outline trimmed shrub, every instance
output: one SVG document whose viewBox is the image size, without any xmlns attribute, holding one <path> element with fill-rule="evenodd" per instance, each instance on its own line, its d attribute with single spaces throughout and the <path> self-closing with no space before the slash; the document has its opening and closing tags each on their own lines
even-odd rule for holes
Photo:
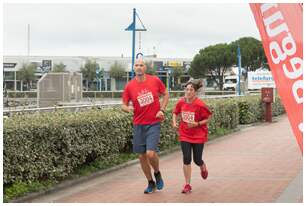
<svg viewBox="0 0 306 206">
<path fill-rule="evenodd" d="M 127 141 L 131 139 L 132 125 L 130 120 L 131 116 L 113 109 L 105 110 L 102 111 L 94 109 L 89 111 L 76 113 L 60 112 L 18 116 L 10 118 L 4 121 L 4 184 L 8 184 L 19 180 L 60 179 L 67 176 L 78 166 L 92 161 L 97 158 L 107 162 L 115 158 L 125 146 Z"/>
<path fill-rule="evenodd" d="M 37 92 L 35 91 L 22 91 L 24 92 L 18 91 L 8 91 L 8 93 L 7 93 L 9 98 L 36 98 L 37 96 Z"/>
<path fill-rule="evenodd" d="M 238 102 L 239 108 L 239 123 L 242 124 L 248 124 L 263 120 L 264 118 L 264 104 L 262 103 L 261 96 L 257 95 L 259 96 L 250 96 L 237 98 L 236 101 Z M 280 100 L 279 96 L 276 96 L 275 101 L 272 105 L 272 115 L 275 116 L 279 115 L 284 113 L 284 108 Z"/>
<path fill-rule="evenodd" d="M 132 115 L 124 113 L 117 108 L 100 110 L 97 108 L 76 113 L 59 111 L 52 113 L 45 113 L 18 115 L 12 117 L 4 120 L 3 143 L 4 153 L 4 165 L 3 163 L 4 176 L 3 181 L 5 185 L 9 185 L 15 182 L 23 181 L 50 180 L 60 180 L 70 175 L 74 170 L 82 165 L 88 164 L 96 160 L 99 160 L 108 164 L 115 161 L 121 152 L 131 152 L 132 148 Z M 251 97 L 220 99 L 215 100 L 211 99 L 205 99 L 204 101 L 213 113 L 213 115 L 208 125 L 210 134 L 222 133 L 236 128 L 238 124 L 245 124 L 254 122 L 262 119 L 262 104 L 259 97 Z M 173 129 L 171 125 L 172 119 L 172 109 L 177 101 L 170 101 L 167 108 L 166 117 L 161 127 L 161 134 L 160 149 L 164 150 L 178 143 L 178 138 L 177 131 Z M 283 114 L 284 110 L 278 98 L 276 98 L 276 103 L 273 104 L 273 115 Z"/>
</svg>

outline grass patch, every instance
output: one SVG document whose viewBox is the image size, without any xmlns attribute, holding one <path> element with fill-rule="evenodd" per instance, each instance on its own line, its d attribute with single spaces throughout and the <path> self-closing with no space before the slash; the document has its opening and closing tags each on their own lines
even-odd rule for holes
<svg viewBox="0 0 306 206">
<path fill-rule="evenodd" d="M 121 153 L 114 161 L 106 163 L 102 161 L 98 160 L 96 160 L 87 165 L 83 165 L 77 169 L 76 170 L 73 175 L 74 176 L 85 176 L 98 171 L 100 170 L 107 169 L 114 166 L 124 163 L 137 158 L 137 154 L 131 153 Z"/>
<path fill-rule="evenodd" d="M 49 180 L 45 181 L 38 181 L 24 182 L 18 181 L 20 182 L 16 182 L 9 186 L 5 187 L 4 188 L 4 195 L 3 200 L 5 203 L 17 198 L 25 195 L 28 193 L 35 192 L 50 188 L 56 184 L 57 182 L 53 180 Z"/>
<path fill-rule="evenodd" d="M 212 140 L 225 135 L 232 133 L 238 130 L 236 129 L 232 129 L 220 128 L 216 128 L 216 133 L 212 134 L 209 135 L 209 140 Z"/>
</svg>

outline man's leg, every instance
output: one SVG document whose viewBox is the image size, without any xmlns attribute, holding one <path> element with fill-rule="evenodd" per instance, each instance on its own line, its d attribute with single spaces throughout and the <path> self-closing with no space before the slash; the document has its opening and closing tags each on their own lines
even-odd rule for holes
<svg viewBox="0 0 306 206">
<path fill-rule="evenodd" d="M 146 136 L 147 134 L 146 143 L 146 155 L 150 165 L 151 165 L 154 171 L 154 174 L 156 182 L 157 189 L 160 190 L 164 187 L 164 183 L 160 172 L 159 169 L 159 158 L 156 151 L 158 151 L 158 145 L 160 137 L 160 123 L 155 123 L 157 124 L 150 125 L 146 128 L 147 130 Z"/>
<path fill-rule="evenodd" d="M 161 174 L 159 170 L 159 158 L 156 152 L 151 150 L 148 150 L 146 154 L 148 160 L 150 164 L 153 168 L 154 170 L 154 174 L 156 182 L 156 186 L 158 190 L 162 190 L 164 186 L 164 182 L 162 178 Z"/>
<path fill-rule="evenodd" d="M 150 164 L 154 170 L 155 173 L 159 172 L 159 158 L 156 152 L 151 150 L 149 150 L 146 152 L 146 156 L 149 161 Z"/>
<path fill-rule="evenodd" d="M 148 181 L 148 186 L 144 191 L 145 194 L 151 193 L 155 191 L 156 189 L 156 183 L 154 182 L 152 177 L 150 164 L 148 159 L 146 155 L 146 153 L 142 153 L 144 154 L 139 154 L 139 158 L 142 169 Z"/>
<path fill-rule="evenodd" d="M 159 170 L 159 158 L 156 151 L 158 151 L 158 145 L 160 138 L 160 123 L 158 123 L 151 125 L 147 126 L 147 131 L 146 136 L 147 134 L 146 143 L 146 155 L 150 163 L 150 164 L 154 170 L 154 172 L 158 172 Z"/>
<path fill-rule="evenodd" d="M 138 153 L 138 157 L 140 161 L 141 167 L 148 181 L 148 185 L 144 192 L 146 194 L 154 192 L 156 189 L 156 185 L 152 177 L 150 165 L 146 155 L 146 154 L 145 134 L 143 128 L 145 126 L 139 125 L 134 126 L 133 148 L 134 153 Z"/>
<path fill-rule="evenodd" d="M 151 168 L 147 157 L 146 153 L 142 153 L 144 154 L 139 154 L 139 158 L 141 166 L 142 169 L 148 181 L 152 180 Z"/>
</svg>

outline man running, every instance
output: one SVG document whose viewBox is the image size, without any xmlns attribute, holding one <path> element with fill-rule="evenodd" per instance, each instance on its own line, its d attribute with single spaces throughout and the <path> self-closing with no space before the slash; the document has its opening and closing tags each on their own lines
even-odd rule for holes
<svg viewBox="0 0 306 206">
<path fill-rule="evenodd" d="M 146 74 L 146 65 L 142 59 L 137 59 L 134 66 L 135 74 L 136 74 L 135 78 L 128 82 L 122 95 L 122 110 L 129 113 L 134 112 L 133 123 L 134 126 L 133 131 L 133 152 L 138 153 L 141 166 L 144 173 L 148 181 L 148 185 L 144 192 L 146 194 L 154 192 L 156 189 L 160 190 L 163 188 L 164 184 L 159 167 L 159 158 L 157 154 L 160 137 L 160 122 L 165 118 L 164 114 L 169 98 L 169 94 L 161 80 L 158 77 Z M 155 182 L 152 177 L 151 168 L 153 168 L 154 172 Z M 159 103 L 159 96 L 163 96 L 161 104 Z M 132 101 L 132 106 L 128 104 Z"/>
</svg>

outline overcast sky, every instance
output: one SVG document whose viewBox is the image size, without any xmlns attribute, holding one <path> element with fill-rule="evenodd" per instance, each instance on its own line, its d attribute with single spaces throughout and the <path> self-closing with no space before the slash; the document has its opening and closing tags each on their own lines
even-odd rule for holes
<svg viewBox="0 0 306 206">
<path fill-rule="evenodd" d="M 260 39 L 258 31 L 248 3 L 212 4 L 213 3 L 191 4 L 93 4 L 18 4 L 4 4 L 4 25 L 3 29 L 4 47 L 4 55 L 27 55 L 27 25 L 30 24 L 30 55 L 52 55 L 75 56 L 121 56 L 131 56 L 132 46 L 132 32 L 123 31 L 132 21 L 132 9 L 136 8 L 139 15 L 147 30 L 146 32 L 141 32 L 141 50 L 145 55 L 154 53 L 153 46 L 158 57 L 179 57 L 192 58 L 200 49 L 213 44 L 222 43 L 229 43 L 243 37 L 249 36 Z M 137 32 L 136 39 L 136 54 L 139 50 L 139 36 Z"/>
</svg>

